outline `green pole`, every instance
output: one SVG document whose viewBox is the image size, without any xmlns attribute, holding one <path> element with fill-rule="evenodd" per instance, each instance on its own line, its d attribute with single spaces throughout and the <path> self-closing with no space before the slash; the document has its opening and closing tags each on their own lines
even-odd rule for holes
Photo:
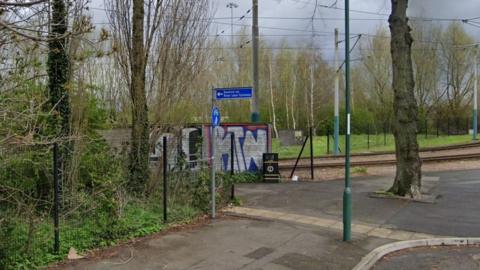
<svg viewBox="0 0 480 270">
<path fill-rule="evenodd" d="M 345 147 L 345 185 L 343 197 L 343 241 L 351 241 L 351 226 L 352 204 L 352 196 L 350 176 L 350 125 L 351 127 L 350 119 L 351 121 L 350 112 L 350 46 L 349 11 L 349 0 L 345 0 L 345 90 L 346 120 Z"/>
<path fill-rule="evenodd" d="M 474 105 L 473 112 L 473 132 L 472 137 L 473 135 L 473 140 L 476 141 L 477 139 L 478 122 L 477 118 L 478 112 L 477 106 L 478 106 L 477 102 L 478 98 L 477 99 L 478 83 L 478 71 L 477 62 L 478 50 L 478 46 L 477 44 L 474 48 L 474 84 L 473 103 L 473 107 Z"/>
</svg>

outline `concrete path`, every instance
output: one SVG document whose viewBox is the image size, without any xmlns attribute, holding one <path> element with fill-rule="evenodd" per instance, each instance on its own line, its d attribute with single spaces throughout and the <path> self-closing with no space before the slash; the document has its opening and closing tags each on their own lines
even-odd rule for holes
<svg viewBox="0 0 480 270">
<path fill-rule="evenodd" d="M 434 204 L 418 203 L 400 200 L 369 198 L 369 194 L 373 191 L 388 188 L 392 182 L 391 177 L 354 178 L 352 187 L 353 195 L 353 222 L 359 224 L 372 224 L 387 229 L 446 236 L 480 236 L 480 170 L 471 170 L 428 174 L 424 179 L 427 190 L 440 196 Z M 249 184 L 238 186 L 236 193 L 243 203 L 243 207 L 326 219 L 340 221 L 342 217 L 342 205 L 343 181 L 327 181 L 322 182 L 285 183 L 279 184 Z"/>
<path fill-rule="evenodd" d="M 181 269 L 230 270 L 234 269 L 251 270 L 304 270 L 329 269 L 350 270 L 357 264 L 360 259 L 376 247 L 393 241 L 366 235 L 354 234 L 354 239 L 348 243 L 341 241 L 341 234 L 336 230 L 331 230 L 316 226 L 310 226 L 295 222 L 284 222 L 263 220 L 241 219 L 234 220 L 224 219 L 205 226 L 188 231 L 180 232 L 146 240 L 132 246 L 122 246 L 109 253 L 111 257 L 104 259 L 84 259 L 56 269 L 96 270 L 119 269 L 117 270 Z"/>
<path fill-rule="evenodd" d="M 57 268 L 81 270 L 86 269 L 100 270 L 109 269 L 189 269 L 228 270 L 232 269 L 259 270 L 273 270 L 352 269 L 365 255 L 381 245 L 399 240 L 429 238 L 437 236 L 480 236 L 480 198 L 480 170 L 432 174 L 425 178 L 425 185 L 430 191 L 442 195 L 434 204 L 426 204 L 397 200 L 371 198 L 367 195 L 374 190 L 387 188 L 391 183 L 391 179 L 379 177 L 375 178 L 353 179 L 353 240 L 348 243 L 342 242 L 342 203 L 343 181 L 311 183 L 264 184 L 239 185 L 237 194 L 245 204 L 241 207 L 232 208 L 226 210 L 245 218 L 227 218 L 217 220 L 210 224 L 193 229 L 150 238 L 129 246 L 121 246 L 105 253 L 97 259 L 85 259 Z M 408 267 L 399 269 L 419 269 L 412 264 Z M 394 269 L 387 266 L 382 269 Z M 244 217 L 259 217 L 254 219 Z"/>
<path fill-rule="evenodd" d="M 286 221 L 309 225 L 341 232 L 343 231 L 343 225 L 342 220 L 328 219 L 302 215 L 292 214 L 281 212 L 241 207 L 234 207 L 223 210 L 227 213 L 234 214 L 240 216 L 265 218 L 268 219 L 280 221 Z M 354 223 L 352 226 L 352 233 L 366 234 L 368 236 L 378 237 L 386 239 L 399 240 L 410 240 L 434 238 L 444 238 L 450 236 L 444 236 L 427 234 L 407 231 L 383 228 L 380 225 L 361 223 Z"/>
</svg>

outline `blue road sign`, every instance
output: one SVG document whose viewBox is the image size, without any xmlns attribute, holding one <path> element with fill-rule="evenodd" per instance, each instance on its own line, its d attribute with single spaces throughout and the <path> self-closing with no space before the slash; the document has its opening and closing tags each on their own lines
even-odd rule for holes
<svg viewBox="0 0 480 270">
<path fill-rule="evenodd" d="M 218 107 L 213 107 L 212 110 L 212 126 L 216 127 L 220 125 L 221 116 L 220 113 L 220 109 L 219 111 Z"/>
<path fill-rule="evenodd" d="M 239 99 L 248 99 L 252 98 L 253 94 L 253 90 L 252 87 L 238 87 L 234 88 L 216 88 L 214 89 L 215 93 L 215 99 L 218 100 Z"/>
</svg>

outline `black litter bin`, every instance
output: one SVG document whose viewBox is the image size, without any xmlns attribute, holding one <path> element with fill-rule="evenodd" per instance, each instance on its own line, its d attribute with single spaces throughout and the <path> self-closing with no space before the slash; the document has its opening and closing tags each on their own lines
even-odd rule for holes
<svg viewBox="0 0 480 270">
<path fill-rule="evenodd" d="M 278 153 L 263 153 L 263 178 L 264 182 L 271 183 L 279 183 L 280 179 L 279 167 L 278 160 Z"/>
</svg>

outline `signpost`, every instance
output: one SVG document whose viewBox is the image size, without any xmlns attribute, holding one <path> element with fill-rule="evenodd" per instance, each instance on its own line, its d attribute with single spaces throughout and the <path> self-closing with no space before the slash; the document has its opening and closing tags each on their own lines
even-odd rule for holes
<svg viewBox="0 0 480 270">
<path fill-rule="evenodd" d="M 253 87 L 235 87 L 231 88 L 212 88 L 212 100 L 211 123 L 212 128 L 211 131 L 211 194 L 212 198 L 211 199 L 212 211 L 211 215 L 213 220 L 215 217 L 215 199 L 216 195 L 215 172 L 215 163 L 216 141 L 216 129 L 220 124 L 221 120 L 221 116 L 220 111 L 215 105 L 215 101 L 230 100 L 234 100 L 249 99 L 253 98 Z M 233 159 L 233 155 L 231 158 Z M 233 171 L 233 165 L 232 168 Z"/>
<path fill-rule="evenodd" d="M 211 137 L 211 145 L 212 143 L 211 150 L 212 155 L 211 158 L 211 184 L 212 206 L 212 211 L 211 215 L 213 220 L 215 217 L 215 211 L 216 213 L 215 207 L 216 199 L 215 201 L 216 193 L 215 172 L 215 162 L 216 140 L 216 129 L 220 124 L 221 117 L 220 112 L 220 111 L 217 106 L 213 106 L 211 114 L 211 124 L 212 128 Z"/>
</svg>

